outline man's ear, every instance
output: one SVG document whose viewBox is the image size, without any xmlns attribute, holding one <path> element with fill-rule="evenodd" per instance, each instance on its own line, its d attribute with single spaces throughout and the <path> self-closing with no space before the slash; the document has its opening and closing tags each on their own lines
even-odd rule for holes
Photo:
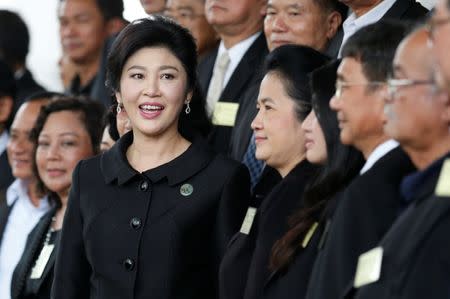
<svg viewBox="0 0 450 299">
<path fill-rule="evenodd" d="M 327 38 L 330 40 L 335 36 L 339 28 L 342 23 L 342 18 L 341 14 L 336 11 L 333 11 L 332 13 L 328 15 L 327 20 L 328 29 L 326 33 Z"/>
<path fill-rule="evenodd" d="M 259 0 L 263 3 L 261 3 L 260 14 L 262 17 L 265 17 L 267 9 L 267 4 L 268 0 Z"/>
<path fill-rule="evenodd" d="M 116 17 L 111 19 L 107 22 L 107 32 L 108 36 L 110 36 L 120 32 L 124 27 L 124 21 L 120 18 Z"/>
<path fill-rule="evenodd" d="M 0 113 L 0 124 L 6 123 L 8 120 L 10 116 L 13 111 L 14 103 L 13 97 L 9 96 L 0 96 L 0 101 L 2 101 L 2 103 L 0 105 L 1 106 Z"/>
</svg>

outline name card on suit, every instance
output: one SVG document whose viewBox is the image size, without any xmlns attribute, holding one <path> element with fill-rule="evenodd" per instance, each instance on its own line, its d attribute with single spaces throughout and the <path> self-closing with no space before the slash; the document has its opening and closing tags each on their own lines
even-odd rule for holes
<svg viewBox="0 0 450 299">
<path fill-rule="evenodd" d="M 241 233 L 246 234 L 248 235 L 251 229 L 256 213 L 257 209 L 253 207 L 249 207 L 248 209 L 245 217 L 240 230 Z"/>
<path fill-rule="evenodd" d="M 312 237 L 318 226 L 318 223 L 316 222 L 314 222 L 308 231 L 304 238 L 302 242 L 302 247 L 305 248 L 306 248 Z"/>
<path fill-rule="evenodd" d="M 48 262 L 52 252 L 54 248 L 54 245 L 45 244 L 33 268 L 31 272 L 30 279 L 40 279 L 43 273 Z"/>
<path fill-rule="evenodd" d="M 379 280 L 380 276 L 383 254 L 383 247 L 377 247 L 360 255 L 358 261 L 357 268 L 354 281 L 354 287 L 357 288 L 375 282 Z"/>
<path fill-rule="evenodd" d="M 234 126 L 239 105 L 238 103 L 226 102 L 217 102 L 215 105 L 214 111 L 213 112 L 212 121 L 214 125 L 223 126 L 228 126 L 232 127 Z"/>
<path fill-rule="evenodd" d="M 446 159 L 443 164 L 440 174 L 438 182 L 436 186 L 435 193 L 438 196 L 450 196 L 450 159 Z"/>
</svg>

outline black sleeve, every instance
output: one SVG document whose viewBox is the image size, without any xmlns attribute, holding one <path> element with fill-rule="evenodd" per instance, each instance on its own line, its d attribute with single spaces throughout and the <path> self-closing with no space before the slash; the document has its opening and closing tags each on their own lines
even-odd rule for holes
<svg viewBox="0 0 450 299">
<path fill-rule="evenodd" d="M 61 238 L 57 255 L 55 270 L 55 276 L 53 285 L 51 298 L 56 299 L 67 299 L 90 298 L 90 282 L 91 268 L 87 260 L 85 250 L 83 236 L 83 226 L 82 215 L 80 205 L 80 188 L 81 190 L 80 174 L 83 162 L 80 162 L 74 170 L 71 189 L 69 195 L 68 204 L 64 219 Z"/>
</svg>

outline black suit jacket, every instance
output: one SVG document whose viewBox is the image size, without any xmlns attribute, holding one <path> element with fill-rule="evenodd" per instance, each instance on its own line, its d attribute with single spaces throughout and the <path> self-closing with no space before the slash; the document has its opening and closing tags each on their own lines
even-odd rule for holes
<svg viewBox="0 0 450 299">
<path fill-rule="evenodd" d="M 75 170 L 58 253 L 52 297 L 56 299 L 89 298 L 107 299 L 180 298 L 217 298 L 218 265 L 229 240 L 239 229 L 249 203 L 249 175 L 245 166 L 214 153 L 205 142 L 197 138 L 185 153 L 168 163 L 142 173 L 135 171 L 127 162 L 125 153 L 132 141 L 133 136 L 131 131 L 125 135 L 108 151 L 102 155 L 80 163 Z"/>
<path fill-rule="evenodd" d="M 91 98 L 103 104 L 107 109 L 113 104 L 114 100 L 112 95 L 112 91 L 106 87 L 106 76 L 107 58 L 113 43 L 117 36 L 117 34 L 110 37 L 105 41 L 102 52 L 100 65 L 96 76 L 92 84 L 92 87 L 89 94 Z"/>
<path fill-rule="evenodd" d="M 265 36 L 262 32 L 257 39 L 253 43 L 247 51 L 234 71 L 230 79 L 224 89 L 219 99 L 220 102 L 229 102 L 238 103 L 242 106 L 244 100 L 244 96 L 247 90 L 254 85 L 259 86 L 261 79 L 260 67 L 262 66 L 264 59 L 268 52 Z M 200 86 L 204 95 L 206 96 L 212 75 L 215 61 L 217 57 L 218 47 L 206 56 L 199 65 L 198 69 Z M 215 125 L 213 128 L 208 139 L 210 143 L 217 152 L 228 153 L 232 127 L 220 126 Z"/>
<path fill-rule="evenodd" d="M 34 229 L 29 234 L 25 248 L 21 258 L 14 271 L 11 286 L 11 299 L 25 299 L 23 298 L 43 299 L 50 298 L 50 294 L 54 275 L 54 267 L 58 245 L 57 241 L 55 242 L 55 246 L 50 256 L 45 269 L 41 277 L 36 280 L 34 296 L 30 297 L 24 295 L 26 282 L 30 275 L 36 261 L 43 247 L 45 238 L 52 221 L 52 217 L 56 214 L 56 208 L 53 208 L 43 216 L 36 225 Z"/>
<path fill-rule="evenodd" d="M 296 166 L 267 196 L 263 201 L 257 212 L 254 222 L 248 235 L 240 232 L 235 235 L 229 245 L 221 266 L 219 279 L 220 285 L 220 299 L 256 298 L 260 298 L 265 281 L 270 277 L 269 262 L 272 247 L 276 240 L 280 239 L 288 229 L 287 219 L 295 210 L 301 206 L 303 190 L 307 182 L 314 172 L 315 168 L 305 160 Z"/>
<path fill-rule="evenodd" d="M 251 124 L 257 113 L 256 104 L 259 92 L 260 84 L 255 84 L 248 89 L 240 106 L 236 118 L 236 122 L 234 127 L 232 131 L 230 142 L 230 157 L 234 159 L 239 161 L 243 161 L 243 158 L 247 150 L 253 131 L 251 128 Z"/>
<path fill-rule="evenodd" d="M 4 152 L 0 154 L 0 190 L 5 189 L 14 181 L 14 177 L 13 177 L 11 168 L 9 164 L 6 149 Z"/>
<path fill-rule="evenodd" d="M 339 192 L 328 201 L 325 209 L 319 217 L 318 225 L 306 247 L 296 254 L 293 261 L 286 270 L 273 272 L 265 284 L 262 298 L 267 299 L 290 298 L 305 298 L 309 280 L 317 255 L 323 244 L 326 233 L 328 227 L 337 202 L 339 202 L 343 192 Z"/>
<path fill-rule="evenodd" d="M 400 183 L 403 177 L 413 171 L 414 167 L 408 156 L 398 147 L 389 152 L 379 160 L 365 173 L 356 178 L 345 190 L 340 202 L 337 206 L 324 247 L 317 257 L 311 276 L 306 298 L 317 299 L 342 298 L 347 287 L 353 277 L 358 257 L 363 253 L 372 248 L 378 243 L 397 217 L 401 203 L 399 188 Z"/>
<path fill-rule="evenodd" d="M 414 21 L 418 21 L 422 20 L 427 16 L 428 10 L 419 3 L 414 0 L 397 0 L 381 19 L 382 20 L 392 19 L 395 20 Z M 342 27 L 338 32 L 332 44 L 334 45 L 328 54 L 338 54 L 344 35 Z M 337 43 L 338 47 L 335 46 Z"/>
<path fill-rule="evenodd" d="M 14 205 L 14 203 L 8 207 L 6 199 L 6 193 L 7 189 L 6 188 L 4 189 L 0 189 L 0 246 L 1 244 L 5 228 L 11 211 Z"/>
<path fill-rule="evenodd" d="M 26 98 L 34 93 L 41 91 L 44 91 L 44 88 L 35 81 L 30 71 L 26 69 L 24 74 L 23 75 L 23 76 L 16 80 L 17 89 L 16 100 L 16 104 L 15 106 L 17 110 L 23 102 Z"/>
<path fill-rule="evenodd" d="M 448 298 L 450 293 L 450 241 L 448 237 L 450 229 L 450 196 L 436 196 L 434 192 L 439 175 L 439 171 L 436 172 L 421 184 L 421 188 L 416 192 L 414 201 L 388 232 L 379 245 L 384 249 L 380 278 L 377 282 L 363 286 L 357 292 L 355 297 L 359 299 L 368 298 L 402 298 L 406 299 L 439 298 Z"/>
</svg>

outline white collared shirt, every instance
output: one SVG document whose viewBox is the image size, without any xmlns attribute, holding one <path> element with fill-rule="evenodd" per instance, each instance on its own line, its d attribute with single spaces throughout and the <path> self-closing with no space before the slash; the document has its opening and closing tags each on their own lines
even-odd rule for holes
<svg viewBox="0 0 450 299">
<path fill-rule="evenodd" d="M 230 48 L 226 49 L 222 40 L 219 46 L 217 57 L 219 57 L 226 51 L 227 51 L 230 59 L 230 62 L 227 69 L 225 73 L 224 80 L 222 85 L 224 89 L 233 73 L 242 59 L 242 58 L 253 43 L 259 36 L 262 32 L 258 32 L 253 35 L 242 41 Z"/>
<path fill-rule="evenodd" d="M 363 167 L 360 171 L 360 175 L 361 175 L 368 171 L 375 163 L 389 152 L 398 146 L 399 144 L 398 142 L 392 139 L 391 139 L 382 143 L 375 148 L 369 156 L 366 161 Z"/>
<path fill-rule="evenodd" d="M 354 12 L 352 12 L 343 23 L 343 28 L 344 34 L 339 53 L 338 57 L 341 58 L 341 53 L 343 46 L 350 36 L 351 36 L 357 31 L 363 27 L 378 22 L 387 12 L 393 5 L 397 0 L 383 0 L 376 6 L 364 14 L 357 18 Z"/>
<path fill-rule="evenodd" d="M 11 186 L 7 189 L 6 198 L 8 206 L 14 205 L 9 215 L 0 246 L 0 298 L 5 299 L 11 299 L 10 291 L 11 287 L 11 281 L 13 272 L 23 253 L 28 235 L 35 226 L 39 220 L 50 208 L 48 200 L 46 197 L 40 200 L 40 207 L 35 207 L 32 203 L 27 193 L 26 183 L 22 180 L 16 179 Z"/>
<path fill-rule="evenodd" d="M 0 136 L 0 155 L 3 154 L 3 153 L 6 149 L 9 137 L 7 131 L 5 130 Z"/>
</svg>

